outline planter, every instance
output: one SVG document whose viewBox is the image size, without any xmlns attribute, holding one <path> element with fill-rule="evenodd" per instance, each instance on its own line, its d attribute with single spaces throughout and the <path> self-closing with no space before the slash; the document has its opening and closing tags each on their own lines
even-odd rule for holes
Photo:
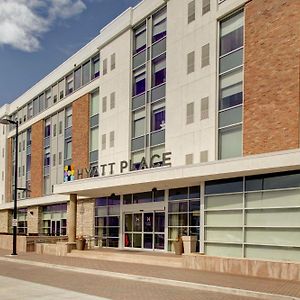
<svg viewBox="0 0 300 300">
<path fill-rule="evenodd" d="M 183 251 L 183 243 L 181 238 L 178 240 L 173 242 L 174 249 L 175 251 L 175 255 L 182 255 Z"/>
<path fill-rule="evenodd" d="M 184 251 L 185 254 L 189 254 L 195 252 L 196 252 L 196 248 L 197 238 L 196 236 L 182 236 L 183 245 Z"/>
<path fill-rule="evenodd" d="M 76 249 L 79 250 L 84 250 L 85 248 L 86 240 L 83 238 L 79 239 L 77 239 L 76 242 Z"/>
</svg>

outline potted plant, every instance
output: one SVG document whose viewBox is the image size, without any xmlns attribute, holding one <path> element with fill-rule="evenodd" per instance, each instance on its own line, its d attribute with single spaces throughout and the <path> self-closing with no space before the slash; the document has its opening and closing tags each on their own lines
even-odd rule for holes
<svg viewBox="0 0 300 300">
<path fill-rule="evenodd" d="M 76 242 L 76 249 L 79 250 L 83 250 L 85 249 L 86 239 L 82 236 L 84 235 L 81 235 L 77 237 Z"/>
</svg>

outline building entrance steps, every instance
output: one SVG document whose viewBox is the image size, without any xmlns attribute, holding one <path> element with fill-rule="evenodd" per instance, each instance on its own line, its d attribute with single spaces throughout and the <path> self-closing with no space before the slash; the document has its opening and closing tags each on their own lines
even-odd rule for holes
<svg viewBox="0 0 300 300">
<path fill-rule="evenodd" d="M 183 268 L 183 257 L 169 253 L 157 252 L 128 250 L 114 249 L 94 249 L 92 250 L 86 250 L 82 251 L 78 250 L 72 250 L 71 253 L 68 253 L 67 256 L 72 257 L 76 257 L 81 258 L 102 260 L 119 262 L 134 263 L 150 265 L 170 267 L 179 268 Z"/>
</svg>

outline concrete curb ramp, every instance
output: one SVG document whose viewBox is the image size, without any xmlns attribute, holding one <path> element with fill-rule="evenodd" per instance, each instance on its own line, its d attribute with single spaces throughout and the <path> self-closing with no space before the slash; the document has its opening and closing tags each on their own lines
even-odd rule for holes
<svg viewBox="0 0 300 300">
<path fill-rule="evenodd" d="M 255 291 L 210 285 L 188 282 L 159 278 L 128 274 L 122 273 L 91 269 L 75 267 L 38 262 L 19 259 L 0 257 L 0 261 L 10 262 L 40 267 L 60 270 L 94 275 L 120 279 L 136 281 L 145 283 L 149 283 L 162 285 L 193 289 L 210 292 L 214 292 L 234 295 L 248 297 L 253 297 L 258 299 L 273 300 L 300 300 L 300 298 L 296 297 L 276 294 L 264 293 Z"/>
</svg>

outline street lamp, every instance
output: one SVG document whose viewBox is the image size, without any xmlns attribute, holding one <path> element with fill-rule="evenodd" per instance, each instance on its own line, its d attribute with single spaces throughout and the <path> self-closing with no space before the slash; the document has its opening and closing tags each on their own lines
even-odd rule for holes
<svg viewBox="0 0 300 300">
<path fill-rule="evenodd" d="M 17 250 L 16 252 L 17 246 L 17 194 L 18 186 L 17 188 L 18 159 L 18 121 L 15 121 L 7 119 L 0 119 L 0 124 L 6 125 L 10 125 L 11 124 L 16 126 L 16 130 L 15 149 L 15 160 L 14 181 L 14 200 L 13 219 L 13 224 L 12 222 L 13 228 L 13 250 L 12 255 L 17 255 Z"/>
</svg>

